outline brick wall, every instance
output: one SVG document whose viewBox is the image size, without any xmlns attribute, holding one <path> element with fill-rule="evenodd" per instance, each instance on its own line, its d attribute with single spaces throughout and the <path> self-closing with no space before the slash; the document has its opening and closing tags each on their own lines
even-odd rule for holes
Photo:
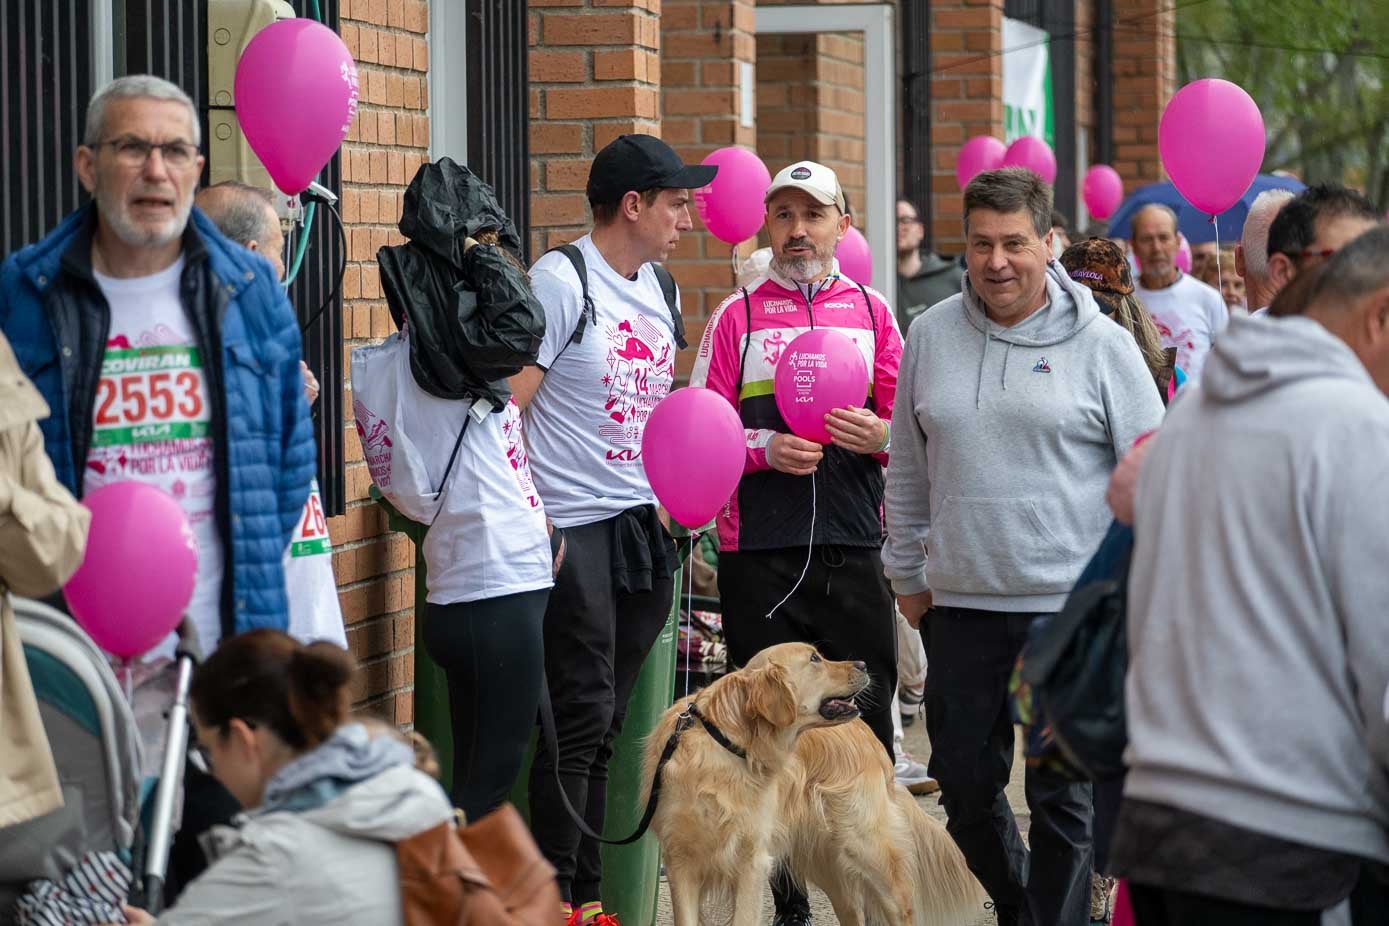
<svg viewBox="0 0 1389 926">
<path fill-rule="evenodd" d="M 741 64 L 756 61 L 754 7 L 752 0 L 664 0 L 661 11 L 660 133 L 686 163 L 698 163 L 716 149 L 736 144 L 756 149 L 756 128 L 741 125 Z M 735 280 L 731 259 L 732 247 L 704 231 L 695 209 L 690 207 L 696 230 L 683 236 L 668 265 L 680 287 L 682 306 L 689 343 L 696 344 L 709 314 L 732 290 Z M 693 349 L 677 355 L 677 377 L 685 379 L 694 360 Z M 756 243 L 746 243 L 740 253 L 747 254 Z"/>
<path fill-rule="evenodd" d="M 529 29 L 530 49 L 531 249 L 536 256 L 550 247 L 582 237 L 591 221 L 584 189 L 593 155 L 619 134 L 637 132 L 660 135 L 659 90 L 661 83 L 660 36 L 660 0 L 530 0 Z"/>
<path fill-rule="evenodd" d="M 829 33 L 813 35 L 764 35 L 757 38 L 758 69 L 758 149 L 772 172 L 803 158 L 819 161 L 835 170 L 855 213 L 855 224 L 863 227 L 865 200 L 864 42 L 861 33 Z"/>
<path fill-rule="evenodd" d="M 814 35 L 767 34 L 756 37 L 757 75 L 756 101 L 757 105 L 756 136 L 758 152 L 772 173 L 788 164 L 819 156 L 814 142 L 818 123 L 819 91 L 814 75 L 813 60 L 817 43 Z"/>
<path fill-rule="evenodd" d="M 1002 36 L 1003 0 L 938 0 L 931 4 L 932 31 L 931 36 L 932 66 L 931 93 L 933 167 L 931 240 L 935 249 L 943 253 L 959 253 L 963 248 L 963 201 L 954 175 L 959 148 L 969 138 L 980 134 L 1003 138 Z"/>
<path fill-rule="evenodd" d="M 866 152 L 864 110 L 865 106 L 864 41 L 861 33 L 832 33 L 816 35 L 815 66 L 819 95 L 818 123 L 815 141 L 819 161 L 835 170 L 854 214 L 854 223 L 862 229 L 866 216 L 865 170 Z"/>
<path fill-rule="evenodd" d="M 1115 157 L 1113 165 L 1124 179 L 1126 192 L 1139 186 L 1165 179 L 1158 149 L 1158 127 L 1162 111 L 1175 89 L 1175 13 L 1164 0 L 1129 0 L 1116 14 L 1114 26 L 1114 59 Z"/>
<path fill-rule="evenodd" d="M 342 214 L 348 237 L 348 264 L 342 284 L 345 350 L 379 341 L 395 330 L 382 295 L 375 257 L 378 247 L 403 242 L 397 228 L 405 186 L 428 156 L 429 124 L 427 115 L 428 13 L 424 0 L 342 0 L 341 34 L 358 65 L 361 90 L 358 114 L 342 149 Z M 358 704 L 402 725 L 413 722 L 414 547 L 403 535 L 389 533 L 378 507 L 366 499 L 370 479 L 350 416 L 345 425 L 347 511 L 329 521 L 341 605 L 351 651 L 364 667 L 353 696 Z M 352 408 L 349 382 L 344 408 Z"/>
<path fill-rule="evenodd" d="M 1088 161 L 1094 164 L 1095 81 L 1094 58 L 1095 44 L 1090 38 L 1095 18 L 1095 0 L 1074 0 L 1075 31 L 1078 37 L 1075 43 L 1076 87 L 1076 124 L 1091 131 L 1091 150 L 1086 152 Z"/>
</svg>

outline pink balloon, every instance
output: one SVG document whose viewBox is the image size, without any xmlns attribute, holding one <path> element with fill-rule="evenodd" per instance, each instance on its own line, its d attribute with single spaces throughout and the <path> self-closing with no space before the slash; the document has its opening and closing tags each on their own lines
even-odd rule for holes
<svg viewBox="0 0 1389 926">
<path fill-rule="evenodd" d="M 851 225 L 843 238 L 837 244 L 836 255 L 841 273 L 854 282 L 868 286 L 872 286 L 872 259 L 867 240 L 857 228 Z"/>
<path fill-rule="evenodd" d="M 694 191 L 696 210 L 709 232 L 724 243 L 737 244 L 754 236 L 762 226 L 766 212 L 764 199 L 771 184 L 770 173 L 759 157 L 748 149 L 732 146 L 713 151 L 703 160 L 702 164 L 718 166 L 718 172 L 710 184 Z"/>
<path fill-rule="evenodd" d="M 1014 141 L 1006 150 L 1002 166 L 1007 167 L 1021 167 L 1032 171 L 1041 177 L 1043 181 L 1049 184 L 1054 182 L 1057 172 L 1057 163 L 1051 148 L 1044 140 L 1033 136 L 1022 136 Z"/>
<path fill-rule="evenodd" d="M 970 181 L 979 173 L 1000 168 L 1003 164 L 1007 148 L 1004 143 L 991 136 L 976 136 L 969 139 L 961 148 L 957 156 L 956 177 L 959 188 L 964 191 Z"/>
<path fill-rule="evenodd" d="M 101 648 L 116 656 L 129 659 L 142 654 L 159 644 L 179 623 L 193 593 L 199 560 L 196 539 L 179 502 L 161 489 L 134 481 L 105 485 L 82 499 L 92 514 L 83 563 L 62 590 L 75 619 Z"/>
<path fill-rule="evenodd" d="M 1089 214 L 1099 220 L 1107 220 L 1122 202 L 1124 192 L 1122 179 L 1116 170 L 1108 165 L 1094 165 L 1087 171 L 1083 183 L 1083 197 Z"/>
<path fill-rule="evenodd" d="M 822 444 L 830 444 L 831 438 L 825 424 L 825 417 L 831 411 L 850 406 L 863 407 L 867 397 L 868 383 L 867 363 L 856 342 L 846 335 L 832 329 L 818 328 L 803 333 L 792 340 L 783 351 L 774 375 L 774 395 L 778 410 L 792 432 L 799 437 Z"/>
<path fill-rule="evenodd" d="M 1202 79 L 1184 86 L 1170 100 L 1162 115 L 1159 128 L 1159 149 L 1162 163 L 1176 188 L 1193 207 L 1209 215 L 1219 214 L 1234 205 L 1250 187 L 1261 166 L 1265 149 L 1265 128 L 1259 108 L 1252 98 L 1236 84 L 1221 79 Z"/>
<path fill-rule="evenodd" d="M 277 21 L 259 31 L 248 44 L 237 65 L 234 86 L 235 109 L 242 132 L 280 190 L 292 196 L 305 190 L 335 153 L 348 132 L 357 111 L 359 86 L 356 66 L 345 44 L 333 30 L 312 20 L 300 18 Z"/>
<path fill-rule="evenodd" d="M 670 393 L 653 410 L 644 428 L 641 459 L 652 490 L 674 520 L 692 530 L 700 528 L 713 519 L 735 491 L 742 474 L 745 460 L 745 433 L 738 413 L 724 397 L 708 389 L 689 387 Z"/>
<path fill-rule="evenodd" d="M 1178 269 L 1185 273 L 1190 273 L 1192 265 L 1192 260 L 1193 256 L 1189 241 L 1185 237 L 1179 233 L 1178 245 L 1178 249 L 1173 262 Z"/>
</svg>

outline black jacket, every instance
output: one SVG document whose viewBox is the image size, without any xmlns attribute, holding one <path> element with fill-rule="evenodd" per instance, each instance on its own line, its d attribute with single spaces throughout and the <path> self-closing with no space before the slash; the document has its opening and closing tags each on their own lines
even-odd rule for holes
<svg viewBox="0 0 1389 926">
<path fill-rule="evenodd" d="M 397 327 L 409 321 L 411 371 L 418 385 L 429 394 L 446 399 L 487 399 L 499 412 L 511 397 L 506 379 L 536 361 L 544 332 L 544 311 L 532 294 L 524 271 L 501 250 L 519 254 L 520 240 L 490 188 L 467 169 L 447 158 L 421 167 L 405 193 L 399 229 L 410 241 L 405 245 L 380 248 L 377 255 L 383 290 Z M 488 229 L 499 231 L 500 245 L 465 247 L 466 239 Z"/>
<path fill-rule="evenodd" d="M 897 305 L 897 320 L 904 337 L 912 320 L 930 307 L 961 292 L 962 269 L 957 259 L 948 259 L 929 251 L 922 254 L 922 269 L 912 277 L 898 276 Z"/>
</svg>

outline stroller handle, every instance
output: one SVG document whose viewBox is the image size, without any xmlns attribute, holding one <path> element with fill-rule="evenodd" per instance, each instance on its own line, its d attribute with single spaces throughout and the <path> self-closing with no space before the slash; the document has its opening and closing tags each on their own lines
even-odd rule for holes
<svg viewBox="0 0 1389 926">
<path fill-rule="evenodd" d="M 189 734 L 188 711 L 188 694 L 194 667 L 202 658 L 197 631 L 191 619 L 185 616 L 177 628 L 179 640 L 176 649 L 177 678 L 174 702 L 169 710 L 166 744 L 150 827 L 144 871 L 144 886 L 146 910 L 157 915 L 163 909 L 165 881 L 171 844 L 176 799 L 181 789 Z"/>
<path fill-rule="evenodd" d="M 178 642 L 176 646 L 175 655 L 176 660 L 186 656 L 192 660 L 194 664 L 202 663 L 203 655 L 200 639 L 196 625 L 190 616 L 185 614 L 176 628 Z"/>
</svg>

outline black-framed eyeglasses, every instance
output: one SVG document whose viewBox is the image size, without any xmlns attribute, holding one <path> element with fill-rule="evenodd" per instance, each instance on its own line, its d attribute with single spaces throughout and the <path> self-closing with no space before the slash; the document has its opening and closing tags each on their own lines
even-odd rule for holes
<svg viewBox="0 0 1389 926">
<path fill-rule="evenodd" d="M 916 224 L 921 224 L 921 218 L 914 216 L 898 216 L 896 220 L 898 226 L 908 226 Z"/>
<path fill-rule="evenodd" d="M 175 141 L 156 144 L 141 138 L 128 136 L 96 142 L 92 147 L 111 146 L 118 162 L 129 167 L 143 167 L 154 150 L 158 150 L 164 163 L 168 166 L 176 169 L 190 166 L 196 159 L 198 152 L 197 147 L 187 142 Z"/>
</svg>

